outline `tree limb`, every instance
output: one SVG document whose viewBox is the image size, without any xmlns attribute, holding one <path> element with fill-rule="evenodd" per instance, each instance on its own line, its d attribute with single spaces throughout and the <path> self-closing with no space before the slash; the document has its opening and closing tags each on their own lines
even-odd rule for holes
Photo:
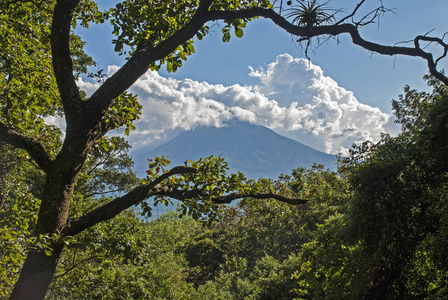
<svg viewBox="0 0 448 300">
<path fill-rule="evenodd" d="M 53 162 L 51 158 L 45 150 L 41 143 L 36 139 L 22 134 L 8 127 L 4 123 L 0 122 L 0 140 L 15 147 L 22 149 L 28 152 L 28 153 L 41 169 L 45 172 L 49 170 Z"/>
<path fill-rule="evenodd" d="M 153 181 L 147 184 L 137 187 L 125 195 L 117 198 L 106 204 L 76 219 L 68 221 L 68 225 L 63 232 L 65 235 L 72 236 L 77 234 L 96 224 L 113 218 L 121 212 L 146 199 L 152 196 L 159 194 L 168 188 L 158 184 L 171 176 L 175 175 L 191 173 L 195 173 L 196 169 L 189 167 L 178 166 L 173 168 L 168 172 L 158 177 Z"/>
<path fill-rule="evenodd" d="M 182 201 L 197 198 L 209 198 L 208 194 L 204 189 L 182 190 L 176 189 L 169 186 L 160 184 L 164 180 L 174 175 L 196 173 L 197 169 L 189 167 L 179 166 L 173 168 L 168 172 L 158 177 L 153 181 L 147 184 L 137 187 L 125 195 L 117 198 L 110 202 L 76 219 L 70 221 L 68 226 L 63 230 L 63 234 L 69 236 L 75 235 L 98 223 L 111 219 L 121 212 L 146 199 L 153 196 L 161 196 L 168 197 Z M 214 197 L 211 201 L 218 204 L 228 204 L 235 200 L 245 198 L 267 199 L 271 198 L 293 205 L 307 204 L 308 200 L 298 199 L 293 199 L 285 197 L 272 193 L 246 193 L 236 192 L 225 195 Z"/>
<path fill-rule="evenodd" d="M 271 198 L 286 203 L 293 205 L 299 205 L 308 203 L 308 201 L 303 199 L 296 199 L 284 197 L 280 195 L 272 193 L 246 193 L 236 192 L 226 195 L 224 195 L 212 198 L 211 201 L 218 204 L 228 204 L 235 200 L 239 199 L 248 198 L 263 199 L 267 199 Z M 198 198 L 209 198 L 207 192 L 203 190 L 190 190 L 186 191 L 175 189 L 168 188 L 160 191 L 157 195 L 169 197 L 180 201 L 184 201 L 189 199 Z"/>
<path fill-rule="evenodd" d="M 52 63 L 54 72 L 64 108 L 68 129 L 72 124 L 76 124 L 83 115 L 86 110 L 80 110 L 83 104 L 73 73 L 73 63 L 71 58 L 70 45 L 70 38 L 71 24 L 73 16 L 73 12 L 81 0 L 59 0 L 56 4 L 53 16 L 50 40 L 51 41 Z"/>
<path fill-rule="evenodd" d="M 66 270 L 63 273 L 54 275 L 53 279 L 56 279 L 64 276 L 70 272 L 75 269 L 80 265 L 90 260 L 100 258 L 100 259 L 108 257 L 107 255 L 95 255 L 90 257 L 89 257 L 80 261 L 76 263 L 75 263 Z"/>
<path fill-rule="evenodd" d="M 421 49 L 420 46 L 420 41 L 424 41 L 432 43 L 433 42 L 437 43 L 438 44 L 443 47 L 444 50 L 442 55 L 435 60 L 435 64 L 437 64 L 441 59 L 445 58 L 447 54 L 448 46 L 444 41 L 443 43 L 443 39 L 435 37 L 431 37 L 424 35 L 422 36 L 417 36 L 414 40 L 414 44 L 417 49 Z"/>
<path fill-rule="evenodd" d="M 103 192 L 93 192 L 84 196 L 87 198 L 88 198 L 99 195 L 104 195 L 112 193 L 120 192 L 120 189 L 114 189 L 116 190 L 111 190 Z"/>
<path fill-rule="evenodd" d="M 361 0 L 363 1 L 360 1 L 352 12 L 352 13 L 343 18 L 334 24 L 337 25 L 338 25 L 344 22 L 355 15 L 358 10 L 363 4 L 366 0 Z"/>
<path fill-rule="evenodd" d="M 263 17 L 272 21 L 278 26 L 294 36 L 308 38 L 325 35 L 336 36 L 345 33 L 350 35 L 353 43 L 367 50 L 385 55 L 403 55 L 422 58 L 427 61 L 429 72 L 435 77 L 441 81 L 448 86 L 448 78 L 442 72 L 437 70 L 437 64 L 441 59 L 445 57 L 448 47 L 440 38 L 433 38 L 425 36 L 418 36 L 414 39 L 415 43 L 414 47 L 409 47 L 389 46 L 371 42 L 363 39 L 360 34 L 356 25 L 347 23 L 317 26 L 312 28 L 294 25 L 271 9 L 258 8 L 236 11 L 212 11 L 207 13 L 207 21 L 227 20 L 243 18 Z M 419 41 L 431 41 L 436 42 L 443 47 L 443 55 L 435 61 L 432 54 L 421 49 L 418 44 Z"/>
<path fill-rule="evenodd" d="M 1 198 L 0 205 L 0 211 L 2 210 L 8 197 L 9 196 L 5 193 L 1 193 L 3 194 L 0 194 L 0 200 Z"/>
<path fill-rule="evenodd" d="M 269 193 L 248 193 L 250 194 L 234 193 L 229 195 L 218 197 L 212 200 L 216 203 L 223 204 L 231 203 L 233 200 L 245 198 L 266 199 L 273 199 L 292 205 L 299 205 L 308 203 L 308 200 L 301 199 L 297 198 L 288 198 L 271 192 Z"/>
</svg>

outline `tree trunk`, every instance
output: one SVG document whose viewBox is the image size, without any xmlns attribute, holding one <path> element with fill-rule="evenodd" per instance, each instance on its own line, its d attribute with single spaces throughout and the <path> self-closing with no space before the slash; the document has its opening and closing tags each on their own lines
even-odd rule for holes
<svg viewBox="0 0 448 300">
<path fill-rule="evenodd" d="M 53 278 L 59 258 L 61 254 L 63 247 L 62 245 L 58 245 L 53 248 L 52 256 L 48 256 L 42 251 L 33 251 L 29 252 L 22 269 L 19 279 L 16 284 L 10 297 L 10 300 L 37 300 L 44 299 Z"/>
<path fill-rule="evenodd" d="M 60 234 L 67 224 L 70 203 L 77 176 L 86 156 L 75 155 L 61 150 L 51 169 L 48 170 L 37 221 L 34 231 L 34 236 Z M 50 245 L 53 255 L 47 256 L 43 250 L 32 250 L 28 253 L 24 264 L 17 282 L 9 299 L 15 299 L 26 300 L 30 299 L 37 300 L 44 299 L 53 278 L 64 244 L 53 240 Z"/>
</svg>

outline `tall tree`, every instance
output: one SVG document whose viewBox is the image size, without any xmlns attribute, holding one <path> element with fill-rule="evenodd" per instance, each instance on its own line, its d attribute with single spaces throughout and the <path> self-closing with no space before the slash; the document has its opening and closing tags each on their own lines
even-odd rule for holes
<svg viewBox="0 0 448 300">
<path fill-rule="evenodd" d="M 41 299 L 45 296 L 64 246 L 63 239 L 80 233 L 94 225 L 112 218 L 122 211 L 152 196 L 176 198 L 188 203 L 193 215 L 200 217 L 205 210 L 192 199 L 198 199 L 209 205 L 208 213 L 215 214 L 216 203 L 228 203 L 238 198 L 251 196 L 257 198 L 271 197 L 293 204 L 305 203 L 299 199 L 289 199 L 270 193 L 260 193 L 250 188 L 239 175 L 225 177 L 222 162 L 210 160 L 190 166 L 181 166 L 164 171 L 164 160 L 158 160 L 151 165 L 152 172 L 146 181 L 124 195 L 80 216 L 71 217 L 70 211 L 74 190 L 84 164 L 94 145 L 112 129 L 124 126 L 127 134 L 133 126 L 132 122 L 139 117 L 140 107 L 136 98 L 125 91 L 149 69 L 156 69 L 165 64 L 169 71 L 176 71 L 187 57 L 194 52 L 193 38 L 202 39 L 208 32 L 210 22 L 223 21 L 223 41 L 228 42 L 232 34 L 241 38 L 246 23 L 258 17 L 267 18 L 308 45 L 314 37 L 335 36 L 346 33 L 351 36 L 353 43 L 371 51 L 387 55 L 405 55 L 419 57 L 427 61 L 430 73 L 447 85 L 448 79 L 436 68 L 439 61 L 446 56 L 447 46 L 440 37 L 417 36 L 412 47 L 386 46 L 363 40 L 359 31 L 363 26 L 371 23 L 386 9 L 382 6 L 356 21 L 355 16 L 366 1 L 361 0 L 349 14 L 329 14 L 325 6 L 315 1 L 308 1 L 308 5 L 302 5 L 303 1 L 284 3 L 291 6 L 292 15 L 282 15 L 283 1 L 254 0 L 248 1 L 201 0 L 183 0 L 161 1 L 131 0 L 124 1 L 105 13 L 99 12 L 94 0 L 18 1 L 0 2 L 0 40 L 2 51 L 0 58 L 0 84 L 1 88 L 0 109 L 0 139 L 13 146 L 25 150 L 45 174 L 45 181 L 41 194 L 41 200 L 34 236 L 50 236 L 47 247 L 52 250 L 36 249 L 29 251 L 11 299 Z M 83 42 L 71 30 L 76 26 L 89 26 L 89 22 L 103 22 L 107 18 L 113 26 L 115 51 L 127 56 L 127 61 L 114 75 L 108 78 L 87 100 L 76 86 L 76 76 L 94 62 L 83 52 Z M 67 125 L 62 143 L 59 134 L 45 125 L 44 117 L 56 115 L 63 116 Z M 437 59 L 422 46 L 423 42 L 432 42 L 442 47 L 442 55 Z"/>
<path fill-rule="evenodd" d="M 448 95 L 446 87 L 430 77 L 429 82 L 433 87 L 433 93 L 418 92 L 406 86 L 404 95 L 398 100 L 393 102 L 398 122 L 402 125 L 403 131 L 398 137 L 384 136 L 378 144 L 365 143 L 353 150 L 351 157 L 346 159 L 345 167 L 352 168 L 349 178 L 354 193 L 347 216 L 348 229 L 354 241 L 360 245 L 365 257 L 370 258 L 362 262 L 370 268 L 364 275 L 371 284 L 358 292 L 360 298 L 367 297 L 371 299 L 390 299 L 416 297 L 421 298 L 446 298 L 446 268 L 440 263 L 446 257 L 442 254 L 447 246 L 446 239 L 446 219 L 444 215 L 447 203 L 446 190 L 446 176 L 447 172 L 446 153 L 448 146 L 447 132 L 448 120 L 447 115 Z"/>
</svg>

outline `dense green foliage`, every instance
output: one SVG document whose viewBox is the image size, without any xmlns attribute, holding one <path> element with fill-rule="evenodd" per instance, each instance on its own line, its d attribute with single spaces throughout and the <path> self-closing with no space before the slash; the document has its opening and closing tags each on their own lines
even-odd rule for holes
<svg viewBox="0 0 448 300">
<path fill-rule="evenodd" d="M 98 224 L 68 241 L 49 294 L 49 299 L 99 299 L 110 298 L 143 299 L 314 299 L 442 299 L 448 295 L 447 242 L 448 230 L 445 152 L 448 147 L 446 134 L 448 95 L 446 88 L 429 79 L 433 93 L 420 93 L 407 87 L 403 96 L 393 104 L 404 131 L 397 137 L 386 136 L 377 144 L 365 143 L 353 148 L 350 156 L 342 159 L 338 174 L 316 166 L 308 170 L 299 168 L 277 180 L 260 179 L 256 185 L 261 192 L 272 191 L 309 200 L 306 206 L 293 206 L 273 200 L 243 199 L 234 207 L 217 206 L 213 208 L 215 222 L 202 222 L 200 217 L 182 216 L 182 206 L 177 213 L 170 211 L 157 220 L 144 219 L 129 210 L 112 220 Z M 31 169 L 27 160 L 18 156 L 16 166 L 11 168 L 11 156 L 2 161 L 3 173 L 11 175 L 2 177 L 2 185 L 9 188 L 8 201 L 3 204 L 1 213 L 9 217 L 2 219 L 2 250 L 8 254 L 2 262 L 2 287 L 7 291 L 24 257 L 23 248 L 27 244 L 12 238 L 20 230 L 24 231 L 19 237 L 26 237 L 35 209 L 11 204 L 11 199 L 23 199 L 14 195 L 26 192 L 32 198 L 42 181 L 18 182 Z M 106 200 L 107 190 L 126 191 L 128 175 L 121 178 L 115 174 L 116 170 L 131 166 L 126 154 L 128 146 L 121 140 L 112 139 L 115 146 L 110 148 L 104 146 L 112 143 L 109 139 L 99 144 L 87 163 L 77 189 L 80 195 L 101 195 L 101 197 L 84 197 L 77 207 L 80 211 Z M 149 175 L 160 171 L 165 159 L 151 161 Z M 219 177 L 220 171 L 203 170 L 208 174 Z M 25 205 L 36 205 L 30 199 Z M 95 169 L 99 162 L 105 167 Z M 13 154 L 6 146 L 4 152 Z M 202 160 L 193 164 L 205 164 Z"/>
<path fill-rule="evenodd" d="M 54 151 L 53 144 L 60 133 L 43 121 L 46 116 L 61 116 L 63 113 L 55 79 L 52 68 L 52 61 L 50 45 L 50 28 L 55 1 L 47 1 L 37 4 L 32 1 L 1 1 L 0 6 L 0 44 L 1 48 L 0 63 L 0 120 L 11 127 L 20 129 L 20 132 L 39 137 L 49 149 Z M 70 43 L 74 65 L 74 71 L 76 75 L 87 72 L 87 68 L 96 64 L 83 50 L 85 42 L 72 32 Z M 96 21 L 100 14 L 93 2 L 85 0 L 76 12 L 79 17 L 78 21 L 84 26 L 88 26 L 88 21 Z M 89 12 L 93 16 L 86 16 Z M 94 15 L 98 15 L 95 19 Z"/>
<path fill-rule="evenodd" d="M 242 201 L 235 207 L 220 207 L 218 221 L 211 224 L 188 216 L 181 217 L 182 206 L 179 213 L 169 212 L 157 220 L 147 221 L 130 212 L 124 213 L 114 220 L 95 226 L 69 242 L 50 292 L 49 298 L 91 299 L 114 298 L 140 299 L 144 298 L 167 299 L 241 299 L 245 297 L 249 299 L 291 299 L 300 287 L 295 275 L 301 261 L 300 257 L 302 245 L 311 241 L 317 228 L 316 221 L 334 214 L 338 209 L 337 205 L 346 195 L 344 182 L 333 172 L 326 171 L 319 165 L 311 170 L 297 169 L 292 176 L 284 176 L 280 181 L 262 180 L 258 183 L 265 188 L 306 197 L 312 202 L 309 206 L 293 206 L 270 199 L 265 200 L 247 199 Z"/>
<path fill-rule="evenodd" d="M 2 144 L 0 149 L 3 154 L 0 159 L 0 248 L 2 255 L 0 262 L 0 296 L 5 296 L 9 294 L 20 272 L 20 268 L 26 256 L 26 251 L 32 248 L 48 247 L 45 242 L 51 237 L 45 236 L 33 237 L 32 234 L 37 217 L 41 194 L 44 183 L 44 173 L 36 169 L 29 157 L 20 151 L 6 145 Z M 122 138 L 109 138 L 105 137 L 96 145 L 81 173 L 74 196 L 72 215 L 77 215 L 96 207 L 109 200 L 107 196 L 116 193 L 124 192 L 137 183 L 138 179 L 131 170 L 133 162 L 127 153 L 130 147 Z M 89 241 L 85 240 L 81 242 L 65 241 L 72 247 L 82 244 L 81 248 L 90 248 Z"/>
<path fill-rule="evenodd" d="M 7 296 L 10 292 L 12 286 L 17 278 L 26 255 L 26 249 L 30 234 L 33 229 L 33 225 L 36 219 L 39 202 L 38 197 L 43 184 L 41 172 L 37 171 L 27 159 L 23 152 L 14 150 L 13 148 L 0 143 L 0 150 L 2 154 L 0 157 L 0 253 L 2 253 L 0 261 L 0 297 Z"/>
</svg>

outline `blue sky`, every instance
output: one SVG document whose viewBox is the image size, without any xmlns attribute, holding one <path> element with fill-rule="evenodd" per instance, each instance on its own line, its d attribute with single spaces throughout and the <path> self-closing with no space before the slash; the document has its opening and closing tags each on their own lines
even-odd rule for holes
<svg viewBox="0 0 448 300">
<path fill-rule="evenodd" d="M 338 42 L 332 40 L 322 46 L 314 53 L 310 53 L 311 62 L 310 69 L 302 68 L 286 68 L 297 71 L 297 81 L 307 82 L 304 74 L 313 74 L 331 87 L 325 90 L 315 86 L 312 90 L 317 92 L 308 98 L 308 103 L 301 103 L 299 98 L 290 102 L 299 102 L 294 111 L 315 106 L 307 111 L 323 117 L 322 105 L 316 103 L 314 99 L 335 90 L 333 81 L 337 83 L 337 91 L 341 90 L 345 97 L 353 97 L 359 102 L 355 106 L 359 114 L 363 113 L 385 122 L 368 133 L 369 129 L 358 122 L 345 124 L 343 118 L 348 118 L 343 103 L 323 105 L 333 111 L 337 106 L 341 120 L 337 126 L 344 127 L 339 134 L 353 130 L 359 129 L 351 141 L 334 141 L 333 146 L 328 146 L 318 139 L 329 138 L 318 130 L 327 130 L 331 124 L 321 128 L 314 127 L 308 132 L 304 132 L 303 126 L 311 128 L 310 122 L 323 124 L 316 116 L 290 126 L 274 124 L 276 120 L 271 116 L 252 118 L 253 122 L 270 128 L 326 152 L 337 152 L 338 147 L 346 148 L 353 142 L 359 142 L 362 138 L 378 139 L 378 130 L 390 130 L 390 121 L 386 120 L 383 114 L 391 114 L 390 100 L 397 98 L 406 83 L 417 89 L 425 89 L 425 84 L 421 77 L 428 72 L 425 63 L 420 59 L 401 56 L 390 57 L 374 54 L 351 44 L 347 37 L 341 36 Z M 221 117 L 236 112 L 235 101 L 230 101 L 228 94 L 216 93 L 220 85 L 230 94 L 239 88 L 230 88 L 235 85 L 243 87 L 252 94 L 244 99 L 255 99 L 260 92 L 264 98 L 256 103 L 270 103 L 272 110 L 290 113 L 289 104 L 283 102 L 304 90 L 290 90 L 289 98 L 279 98 L 280 85 L 272 86 L 271 80 L 288 80 L 296 76 L 294 72 L 284 72 L 282 76 L 268 78 L 269 69 L 278 71 L 281 66 L 300 66 L 300 58 L 305 58 L 303 49 L 298 48 L 291 36 L 266 20 L 257 20 L 250 23 L 241 39 L 233 38 L 227 45 L 221 42 L 220 30 L 217 26 L 213 27 L 211 35 L 195 44 L 196 51 L 178 72 L 173 74 L 162 70 L 156 77 L 152 75 L 147 77 L 152 83 L 141 81 L 134 91 L 146 99 L 154 98 L 153 90 L 144 89 L 145 84 L 156 86 L 154 81 L 163 84 L 167 78 L 171 78 L 172 89 L 164 99 L 165 103 L 174 103 L 178 106 L 181 101 L 174 89 L 180 89 L 192 82 L 203 90 L 204 94 L 191 94 L 196 105 L 211 94 L 215 95 L 212 100 Z M 370 25 L 362 30 L 362 36 L 371 41 L 391 45 L 397 42 L 410 40 L 417 35 L 425 33 L 435 28 L 431 35 L 442 36 L 448 29 L 446 18 L 448 14 L 448 3 L 444 0 L 419 1 L 415 0 L 383 0 L 384 5 L 394 9 L 394 13 L 389 13 L 384 16 L 379 24 Z M 112 65 L 120 66 L 123 62 L 123 58 L 116 55 L 112 50 L 110 29 L 105 25 L 101 25 L 96 28 L 92 26 L 90 30 L 77 30 L 88 42 L 86 49 L 99 64 L 99 68 L 106 69 Z M 186 130 L 198 125 L 220 125 L 221 121 L 215 122 L 199 117 L 197 123 L 189 125 L 173 125 L 165 128 L 152 125 L 155 121 L 167 123 L 167 119 L 159 119 L 154 115 L 147 120 L 143 119 L 136 135 L 141 138 L 153 128 L 161 134 L 144 145 L 151 146 L 157 139 L 161 142 L 180 130 Z M 353 8 L 357 1 L 341 1 L 333 0 L 329 6 Z M 84 81 L 82 86 L 87 90 L 94 89 Z M 160 114 L 171 110 L 166 107 L 161 110 Z M 238 109 L 249 109 L 240 103 Z M 339 133 L 333 132 L 330 137 L 336 137 Z M 380 1 L 366 1 L 375 5 Z M 147 105 L 155 105 L 152 99 Z M 249 119 L 247 110 L 243 116 Z M 262 110 L 252 110 L 256 114 Z M 300 132 L 292 128 L 302 128 Z M 222 103 L 226 108 L 218 107 Z M 372 108 L 367 109 L 363 104 Z"/>
</svg>

